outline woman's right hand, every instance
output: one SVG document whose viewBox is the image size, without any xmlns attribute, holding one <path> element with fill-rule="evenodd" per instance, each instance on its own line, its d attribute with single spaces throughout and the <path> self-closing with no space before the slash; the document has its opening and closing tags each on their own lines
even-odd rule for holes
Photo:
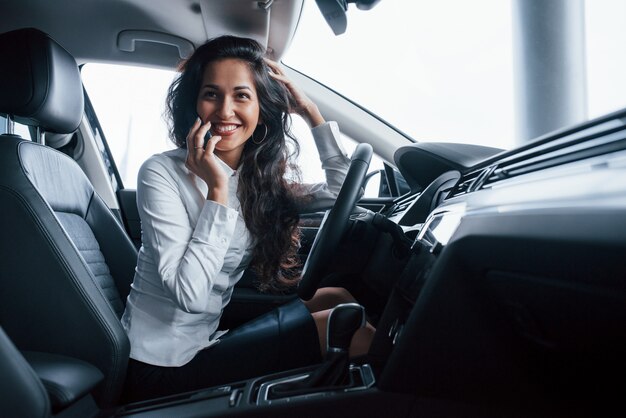
<svg viewBox="0 0 626 418">
<path fill-rule="evenodd" d="M 211 126 L 210 121 L 203 125 L 199 116 L 192 126 L 187 136 L 187 155 L 185 166 L 193 173 L 202 179 L 208 186 L 207 200 L 212 200 L 225 206 L 228 202 L 228 180 L 227 175 L 216 160 L 217 158 L 214 153 L 215 145 L 223 138 L 220 136 L 212 136 L 204 147 L 204 138 Z"/>
</svg>

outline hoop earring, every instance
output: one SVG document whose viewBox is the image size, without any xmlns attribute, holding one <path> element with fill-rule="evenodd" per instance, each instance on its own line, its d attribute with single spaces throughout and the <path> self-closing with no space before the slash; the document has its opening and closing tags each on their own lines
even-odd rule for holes
<svg viewBox="0 0 626 418">
<path fill-rule="evenodd" d="M 260 141 L 258 141 L 254 138 L 254 134 L 253 132 L 252 139 L 253 143 L 257 144 L 258 145 L 262 143 L 266 138 L 268 133 L 268 128 L 266 124 L 264 124 L 265 129 L 265 133 L 263 137 Z"/>
</svg>

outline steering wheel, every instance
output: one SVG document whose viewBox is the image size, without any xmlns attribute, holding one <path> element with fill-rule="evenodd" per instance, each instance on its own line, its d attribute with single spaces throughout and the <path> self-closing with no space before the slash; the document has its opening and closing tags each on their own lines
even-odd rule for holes
<svg viewBox="0 0 626 418">
<path fill-rule="evenodd" d="M 298 287 L 298 296 L 304 300 L 310 300 L 315 293 L 321 281 L 323 273 L 330 259 L 336 252 L 342 238 L 348 227 L 348 220 L 355 207 L 360 194 L 363 182 L 367 173 L 372 154 L 372 146 L 363 142 L 357 146 L 351 158 L 351 163 L 337 198 L 332 208 L 326 212 L 312 246 L 302 271 L 301 280 Z"/>
</svg>

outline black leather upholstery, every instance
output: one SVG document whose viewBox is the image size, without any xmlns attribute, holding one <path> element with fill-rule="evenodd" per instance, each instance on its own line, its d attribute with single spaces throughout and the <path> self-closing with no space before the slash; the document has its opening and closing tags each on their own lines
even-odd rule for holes
<svg viewBox="0 0 626 418">
<path fill-rule="evenodd" d="M 133 278 L 136 261 L 136 251 L 134 246 L 104 203 L 96 194 L 91 184 L 77 164 L 65 155 L 40 145 L 27 142 L 19 145 L 20 166 L 33 185 L 52 209 L 74 245 L 79 252 L 119 318 L 123 312 L 124 301 L 128 295 Z"/>
<path fill-rule="evenodd" d="M 118 221 L 99 196 L 76 163 L 70 158 L 56 150 L 13 136 L 0 136 L 0 282 L 0 319 L 5 330 L 18 349 L 58 354 L 80 359 L 97 367 L 105 377 L 92 395 L 102 408 L 117 404 L 124 383 L 129 351 L 129 342 L 119 320 L 133 277 L 136 260 L 136 250 Z M 75 130 L 82 114 L 82 88 L 75 63 L 69 54 L 44 35 L 33 30 L 0 35 L 0 53 L 7 50 L 7 43 L 15 43 L 28 52 L 18 54 L 8 61 L 4 55 L 0 63 L 0 78 L 18 68 L 36 74 L 26 80 L 16 76 L 16 85 L 6 91 L 4 82 L 0 86 L 0 113 L 12 114 L 25 121 L 61 133 L 68 133 Z M 39 110 L 31 110 L 32 98 L 39 98 Z M 30 60 L 28 66 L 20 60 Z"/>
<path fill-rule="evenodd" d="M 77 129 L 82 116 L 83 104 L 82 88 L 79 71 L 73 57 L 64 49 L 45 34 L 35 29 L 21 29 L 0 35 L 0 55 L 2 59 L 0 67 L 0 113 L 14 115 L 16 121 L 28 125 L 37 125 L 50 132 L 69 133 Z"/>
<path fill-rule="evenodd" d="M 45 389 L 35 373 L 1 328 L 0 329 L 0 413 L 7 417 L 30 417 L 34 418 L 51 416 L 50 403 Z"/>
<path fill-rule="evenodd" d="M 22 354 L 41 381 L 48 392 L 52 408 L 53 413 L 61 410 L 71 405 L 90 392 L 103 378 L 102 373 L 90 364 L 69 357 L 37 352 L 23 352 Z"/>
</svg>

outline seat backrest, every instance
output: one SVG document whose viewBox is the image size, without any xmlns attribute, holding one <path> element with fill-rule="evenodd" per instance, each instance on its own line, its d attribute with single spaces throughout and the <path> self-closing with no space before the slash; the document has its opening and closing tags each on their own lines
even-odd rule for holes
<svg viewBox="0 0 626 418">
<path fill-rule="evenodd" d="M 53 353 L 81 359 L 99 368 L 105 377 L 93 395 L 101 407 L 114 406 L 119 398 L 125 377 L 129 351 L 129 342 L 119 320 L 132 282 L 136 260 L 136 250 L 116 217 L 97 194 L 80 168 L 71 158 L 51 148 L 10 135 L 2 135 L 0 141 L 0 319 L 7 334 L 19 349 Z M 20 122 L 54 133 L 70 133 L 77 129 L 83 114 L 83 91 L 76 62 L 71 55 L 45 34 L 35 29 L 23 29 L 0 35 L 0 113 L 11 115 Z"/>
</svg>

